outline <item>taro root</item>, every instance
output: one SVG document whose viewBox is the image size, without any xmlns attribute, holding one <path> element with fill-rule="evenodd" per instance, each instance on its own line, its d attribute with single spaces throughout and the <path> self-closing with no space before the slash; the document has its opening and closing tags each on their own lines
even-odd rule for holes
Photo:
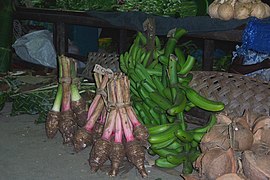
<svg viewBox="0 0 270 180">
<path fill-rule="evenodd" d="M 227 125 L 225 124 L 217 124 L 213 126 L 210 131 L 205 134 L 202 139 L 200 145 L 201 151 L 204 152 L 213 148 L 219 147 L 225 150 L 229 149 L 230 148 L 229 129 Z"/>
<path fill-rule="evenodd" d="M 75 76 L 77 76 L 77 62 L 73 59 L 71 59 L 71 76 L 72 80 L 71 87 L 71 107 L 76 116 L 76 118 L 75 119 L 77 124 L 81 127 L 85 125 L 87 118 L 87 108 L 85 100 L 80 96 L 78 89 L 79 79 Z"/>
<path fill-rule="evenodd" d="M 143 178 L 147 177 L 148 175 L 146 171 L 144 166 L 145 154 L 145 149 L 139 144 L 141 143 L 136 140 L 135 140 L 128 142 L 125 144 L 127 156 L 130 161 L 134 164 Z"/>
<path fill-rule="evenodd" d="M 253 126 L 252 131 L 254 135 L 254 143 L 258 142 L 262 142 L 270 145 L 270 116 L 262 116 L 258 118 L 257 118 Z"/>
<path fill-rule="evenodd" d="M 61 119 L 59 122 L 59 129 L 63 137 L 63 144 L 72 143 L 73 137 L 75 133 L 77 126 L 77 125 L 74 121 L 74 114 L 70 107 L 71 95 L 70 86 L 71 82 L 70 73 L 70 59 L 64 56 L 62 56 L 61 55 L 60 60 L 62 64 L 62 79 L 61 77 L 63 92 L 62 102 L 61 113 Z"/>
<path fill-rule="evenodd" d="M 253 143 L 253 136 L 252 132 L 241 124 L 239 123 L 235 123 L 235 125 L 232 125 L 232 132 L 233 130 L 232 141 L 233 141 L 232 144 L 234 150 L 240 151 L 249 150 L 251 147 Z"/>
<path fill-rule="evenodd" d="M 73 140 L 74 148 L 75 151 L 78 152 L 82 150 L 88 146 L 92 144 L 93 140 L 93 135 L 87 132 L 85 129 L 81 128 L 78 130 L 77 130 Z"/>
<path fill-rule="evenodd" d="M 45 126 L 47 137 L 51 139 L 54 138 L 57 133 L 58 129 L 59 120 L 60 112 L 52 111 L 52 110 L 48 112 L 46 121 Z"/>
<path fill-rule="evenodd" d="M 73 111 L 76 116 L 76 123 L 81 127 L 82 127 L 86 124 L 87 116 L 87 110 L 86 112 L 87 106 L 85 100 L 81 98 L 77 101 L 72 101 L 71 103 L 71 107 Z"/>
<path fill-rule="evenodd" d="M 270 178 L 270 156 L 268 155 L 262 156 L 258 156 L 251 151 L 245 151 L 243 154 L 242 159 L 243 169 L 245 176 L 252 180 L 269 180 Z"/>
<path fill-rule="evenodd" d="M 109 173 L 108 172 L 109 176 L 115 176 L 117 175 L 119 171 L 119 167 L 120 167 L 123 161 L 125 156 L 125 152 L 124 145 L 121 143 L 113 143 L 111 152 L 109 156 L 110 159 L 112 164 L 111 165 L 111 169 Z"/>
<path fill-rule="evenodd" d="M 54 101 L 52 109 L 48 112 L 46 120 L 45 127 L 46 133 L 48 138 L 54 138 L 57 133 L 57 132 L 59 128 L 59 121 L 61 117 L 61 112 L 60 114 L 61 108 L 61 103 L 63 95 L 63 90 L 61 82 L 61 80 L 58 85 L 57 93 Z M 59 74 L 59 79 L 63 78 L 62 77 L 62 63 L 60 59 L 60 58 L 58 59 L 59 63 L 59 70 L 58 68 Z"/>
<path fill-rule="evenodd" d="M 62 111 L 61 114 L 62 114 L 61 119 L 59 123 L 59 129 L 62 135 L 63 139 L 63 144 L 73 143 L 73 138 L 77 128 L 76 122 L 75 124 L 74 119 L 73 113 L 70 108 L 70 110 L 68 111 Z"/>
<path fill-rule="evenodd" d="M 95 143 L 91 151 L 89 160 L 89 164 L 91 168 L 91 171 L 94 172 L 98 171 L 99 168 L 108 160 L 110 151 L 111 151 L 112 143 L 109 141 L 102 139 L 98 139 Z"/>
<path fill-rule="evenodd" d="M 221 149 L 222 148 L 213 148 L 208 151 L 204 152 L 196 161 L 195 163 L 195 167 L 199 169 L 201 175 L 206 177 L 207 180 L 215 180 L 216 178 L 228 173 L 236 173 L 237 169 L 237 167 L 236 160 L 234 156 L 234 152 L 231 148 L 226 151 Z"/>
</svg>

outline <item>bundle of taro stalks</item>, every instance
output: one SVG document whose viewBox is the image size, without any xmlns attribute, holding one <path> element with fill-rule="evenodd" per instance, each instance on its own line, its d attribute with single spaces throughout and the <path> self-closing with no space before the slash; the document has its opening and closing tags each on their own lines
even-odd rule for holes
<svg viewBox="0 0 270 180">
<path fill-rule="evenodd" d="M 48 139 L 49 138 L 54 138 L 58 131 L 59 130 L 62 135 L 64 144 L 72 144 L 73 142 L 74 136 L 79 126 L 84 126 L 86 122 L 87 116 L 87 108 L 86 103 L 80 95 L 78 90 L 78 86 L 79 80 L 76 76 L 77 72 L 77 64 L 75 60 L 64 56 L 59 56 L 59 81 L 58 86 L 57 93 L 52 109 L 48 113 L 45 126 Z"/>
<path fill-rule="evenodd" d="M 53 138 L 59 129 L 63 137 L 63 142 L 73 144 L 76 152 L 79 152 L 88 146 L 93 145 L 90 153 L 89 164 L 93 172 L 96 172 L 107 160 L 111 160 L 111 169 L 109 173 L 110 176 L 116 176 L 123 161 L 126 158 L 136 166 L 142 177 L 147 177 L 147 173 L 144 166 L 145 154 L 145 147 L 147 143 L 148 133 L 147 129 L 139 122 L 135 113 L 130 103 L 130 82 L 127 77 L 120 73 L 114 74 L 109 78 L 108 74 L 102 75 L 94 72 L 96 87 L 96 95 L 91 104 L 87 112 L 85 103 L 78 93 L 76 73 L 76 64 L 72 59 L 62 56 L 59 59 L 59 83 L 57 95 L 52 109 L 48 114 L 46 124 L 46 130 L 48 138 Z"/>
</svg>

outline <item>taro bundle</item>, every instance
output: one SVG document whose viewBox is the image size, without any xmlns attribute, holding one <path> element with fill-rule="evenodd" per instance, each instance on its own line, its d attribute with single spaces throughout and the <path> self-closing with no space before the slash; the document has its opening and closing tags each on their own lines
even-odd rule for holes
<svg viewBox="0 0 270 180">
<path fill-rule="evenodd" d="M 77 65 L 75 60 L 68 58 L 64 56 L 59 56 L 59 81 L 58 88 L 55 100 L 52 109 L 48 113 L 45 126 L 46 127 L 46 131 L 48 138 L 52 138 L 56 135 L 58 130 L 61 132 L 63 139 L 63 144 L 69 144 L 73 143 L 73 138 L 78 126 L 82 126 L 86 123 L 87 113 L 87 108 L 85 102 L 80 95 L 78 89 L 78 80 L 76 77 L 77 69 Z"/>
<path fill-rule="evenodd" d="M 108 82 L 108 75 L 105 74 L 103 78 L 100 78 L 100 75 L 95 74 L 95 78 L 98 89 L 96 96 L 89 109 L 87 123 L 84 127 L 81 134 L 88 134 L 88 143 L 95 137 L 89 159 L 89 163 L 92 171 L 96 172 L 107 160 L 111 160 L 111 169 L 109 173 L 110 176 L 116 176 L 119 170 L 119 168 L 125 157 L 135 165 L 142 176 L 146 178 L 147 174 L 144 166 L 145 154 L 145 150 L 144 145 L 148 137 L 147 129 L 139 122 L 135 113 L 130 103 L 130 83 L 127 77 L 121 74 L 114 75 Z M 104 128 L 99 128 L 100 126 L 104 126 Z"/>
</svg>

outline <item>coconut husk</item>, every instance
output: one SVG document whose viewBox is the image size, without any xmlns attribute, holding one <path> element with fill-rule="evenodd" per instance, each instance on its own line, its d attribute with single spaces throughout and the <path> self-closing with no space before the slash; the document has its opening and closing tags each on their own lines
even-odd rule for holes
<svg viewBox="0 0 270 180">
<path fill-rule="evenodd" d="M 205 134 L 200 143 L 200 147 L 202 152 L 205 152 L 213 148 L 219 147 L 225 150 L 229 149 L 230 148 L 229 129 L 227 125 L 225 124 L 217 124 L 213 126 L 210 131 Z"/>
<path fill-rule="evenodd" d="M 72 101 L 71 103 L 71 107 L 76 116 L 75 120 L 77 124 L 81 127 L 82 127 L 86 124 L 87 118 L 87 106 L 85 101 L 82 97 L 79 101 Z"/>
<path fill-rule="evenodd" d="M 111 169 L 109 173 L 108 172 L 109 176 L 116 176 L 119 172 L 119 168 L 121 165 L 123 161 L 125 156 L 125 152 L 124 145 L 121 143 L 113 143 L 111 152 L 110 153 L 109 158 L 111 161 Z"/>
<path fill-rule="evenodd" d="M 81 151 L 86 148 L 86 147 L 91 145 L 93 141 L 93 133 L 91 133 L 87 132 L 84 128 L 81 128 L 77 130 L 74 136 L 73 142 L 74 146 L 74 150 L 77 152 Z"/>
<path fill-rule="evenodd" d="M 252 147 L 253 141 L 253 135 L 249 128 L 249 126 L 245 126 L 248 124 L 245 125 L 245 122 L 242 121 L 241 125 L 239 122 L 235 123 L 234 122 L 232 126 L 233 132 L 232 139 L 233 143 L 232 144 L 232 148 L 237 151 L 241 151 L 248 150 Z M 243 123 L 244 125 L 244 126 L 242 125 Z M 243 119 L 242 117 L 241 120 Z"/>
<path fill-rule="evenodd" d="M 246 178 L 241 175 L 239 175 L 235 173 L 228 173 L 230 174 L 226 174 L 221 176 L 216 179 L 217 180 L 245 180 Z"/>
<path fill-rule="evenodd" d="M 268 116 L 262 116 L 258 118 L 257 118 L 255 122 L 254 123 L 252 131 L 254 135 L 254 143 L 261 142 L 266 143 L 270 145 L 270 117 Z"/>
<path fill-rule="evenodd" d="M 49 111 L 47 115 L 47 117 L 46 121 L 45 126 L 47 137 L 51 139 L 54 138 L 57 133 L 59 126 L 59 121 L 61 114 L 60 112 L 50 111 Z"/>
<path fill-rule="evenodd" d="M 253 143 L 251 150 L 253 152 L 257 155 L 255 156 L 264 156 L 268 155 L 269 157 L 270 153 L 270 145 L 262 142 L 258 142 L 254 144 Z"/>
<path fill-rule="evenodd" d="M 72 143 L 73 139 L 74 136 L 77 129 L 77 126 L 75 122 L 74 121 L 74 115 L 72 110 L 67 110 L 69 111 L 62 111 L 61 113 L 61 117 L 59 123 L 59 129 L 62 135 L 63 139 L 63 144 L 65 144 Z"/>
<path fill-rule="evenodd" d="M 223 113 L 220 113 L 216 115 L 217 120 L 217 124 L 224 124 L 228 125 L 232 123 L 232 121 L 229 117 L 228 115 L 227 117 L 227 115 Z"/>
<path fill-rule="evenodd" d="M 110 152 L 111 152 L 112 144 L 111 142 L 106 140 L 100 139 L 98 139 L 95 143 L 93 147 L 92 148 L 90 155 L 89 162 L 90 168 L 91 166 L 91 171 L 94 172 L 98 171 L 99 168 L 108 160 Z"/>
<path fill-rule="evenodd" d="M 143 178 L 147 177 L 148 175 L 146 171 L 144 166 L 145 154 L 145 150 L 143 146 L 141 146 L 140 142 L 136 140 L 133 141 L 129 142 L 128 141 L 125 145 L 127 156 L 130 161 L 134 164 Z"/>
<path fill-rule="evenodd" d="M 249 111 L 245 111 L 243 117 L 245 117 L 247 122 L 248 123 L 250 128 L 252 128 L 254 123 L 257 118 L 261 116 L 261 114 L 255 112 Z"/>
<path fill-rule="evenodd" d="M 199 172 L 201 176 L 205 176 L 207 180 L 215 180 L 216 178 L 228 173 L 236 173 L 237 169 L 237 164 L 234 152 L 231 148 L 226 151 L 220 148 L 214 148 L 207 151 L 204 153 L 197 159 L 195 163 L 195 167 L 199 169 Z"/>
<path fill-rule="evenodd" d="M 184 175 L 182 175 L 180 176 L 184 178 L 184 180 L 208 180 L 204 177 L 200 177 L 198 173 L 199 172 L 194 172 L 194 170 L 192 174 Z"/>
<path fill-rule="evenodd" d="M 254 153 L 251 151 L 245 151 L 243 154 L 242 159 L 243 165 L 243 169 L 245 176 L 252 180 L 269 180 L 270 178 L 270 157 L 269 155 L 265 156 L 258 156 Z"/>
<path fill-rule="evenodd" d="M 134 136 L 139 140 L 147 140 L 149 136 L 147 128 L 141 124 L 141 125 L 135 127 L 134 130 Z"/>
</svg>

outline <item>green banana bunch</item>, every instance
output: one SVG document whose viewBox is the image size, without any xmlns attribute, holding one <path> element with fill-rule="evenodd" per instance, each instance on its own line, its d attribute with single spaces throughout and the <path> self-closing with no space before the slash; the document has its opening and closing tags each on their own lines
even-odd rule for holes
<svg viewBox="0 0 270 180">
<path fill-rule="evenodd" d="M 153 52 L 146 50 L 147 39 L 143 34 L 139 32 L 136 37 L 128 52 L 120 55 L 120 67 L 123 72 L 127 74 L 130 80 L 130 85 L 132 104 L 137 115 L 140 121 L 147 127 L 149 134 L 148 140 L 151 145 L 148 150 L 149 154 L 160 156 L 155 162 L 158 167 L 172 168 L 183 164 L 183 174 L 187 174 L 191 173 L 193 169 L 192 164 L 200 154 L 199 143 L 204 135 L 216 122 L 216 118 L 214 114 L 211 116 L 207 125 L 195 129 L 187 130 L 187 125 L 184 118 L 184 113 L 192 108 L 196 106 L 203 109 L 214 112 L 221 111 L 224 107 L 223 103 L 212 101 L 202 96 L 198 93 L 188 86 L 193 77 L 191 71 L 195 62 L 194 58 L 188 55 L 186 56 L 180 48 L 176 47 L 178 39 L 188 32 L 182 29 L 177 29 L 170 37 L 163 48 L 158 37 L 155 37 L 155 47 Z M 154 59 L 150 59 L 152 53 Z"/>
</svg>

